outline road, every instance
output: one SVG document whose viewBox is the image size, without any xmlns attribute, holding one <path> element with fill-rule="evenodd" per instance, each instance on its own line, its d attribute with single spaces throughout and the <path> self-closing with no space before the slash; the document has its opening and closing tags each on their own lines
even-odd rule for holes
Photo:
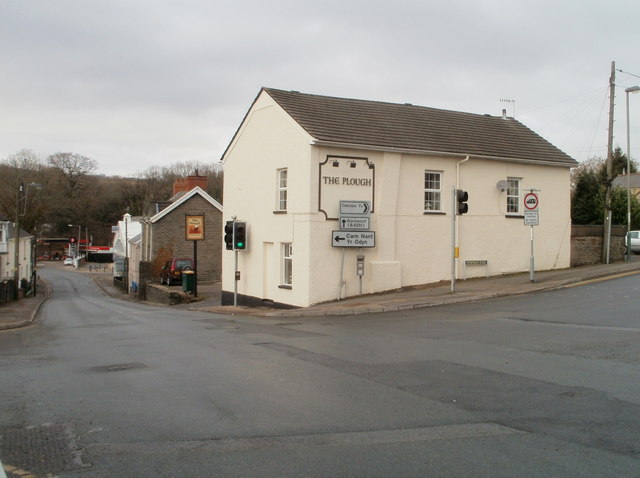
<svg viewBox="0 0 640 478">
<path fill-rule="evenodd" d="M 53 297 L 44 306 L 37 326 L 0 333 L 0 456 L 9 476 L 105 477 L 347 477 L 640 477 L 640 277 L 636 276 L 515 298 L 386 314 L 288 321 L 199 313 L 114 299 L 103 294 L 88 276 L 70 270 L 44 268 L 41 275 L 53 285 Z"/>
</svg>

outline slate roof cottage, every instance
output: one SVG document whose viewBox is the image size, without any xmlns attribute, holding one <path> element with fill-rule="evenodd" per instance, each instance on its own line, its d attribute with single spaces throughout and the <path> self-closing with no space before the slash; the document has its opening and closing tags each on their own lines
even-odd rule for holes
<svg viewBox="0 0 640 478">
<path fill-rule="evenodd" d="M 577 162 L 513 118 L 465 113 L 418 106 L 315 95 L 265 88 L 261 89 L 223 155 L 225 171 L 224 203 L 226 221 L 233 216 L 247 222 L 249 249 L 239 252 L 240 281 L 237 286 L 241 303 L 266 303 L 287 306 L 302 306 L 359 294 L 376 292 L 449 279 L 451 274 L 453 189 L 457 188 L 469 191 L 469 213 L 458 218 L 456 229 L 460 256 L 455 265 L 457 277 L 528 271 L 530 230 L 523 223 L 523 198 L 528 189 L 540 189 L 540 225 L 535 229 L 540 238 L 536 252 L 537 269 L 565 268 L 569 266 L 570 220 L 570 194 L 569 171 Z M 344 224 L 340 200 L 370 205 L 366 223 L 345 222 L 375 232 L 375 239 L 364 247 L 343 247 L 333 241 Z M 230 303 L 233 286 L 233 252 L 223 252 L 223 303 Z M 363 275 L 358 275 L 358 263 L 365 266 Z"/>
</svg>

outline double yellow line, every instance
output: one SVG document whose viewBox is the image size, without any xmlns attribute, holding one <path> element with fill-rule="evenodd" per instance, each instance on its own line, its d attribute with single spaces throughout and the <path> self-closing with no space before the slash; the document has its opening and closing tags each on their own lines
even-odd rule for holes
<svg viewBox="0 0 640 478">
<path fill-rule="evenodd" d="M 640 271 L 630 271 L 628 272 L 624 272 L 613 275 L 604 276 L 602 277 L 591 279 L 586 280 L 564 286 L 565 288 L 569 288 L 607 281 L 640 274 Z"/>
</svg>

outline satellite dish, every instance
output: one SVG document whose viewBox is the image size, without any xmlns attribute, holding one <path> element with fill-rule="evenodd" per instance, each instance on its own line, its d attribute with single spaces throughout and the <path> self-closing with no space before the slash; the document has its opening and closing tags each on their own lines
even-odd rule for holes
<svg viewBox="0 0 640 478">
<path fill-rule="evenodd" d="M 501 180 L 497 182 L 496 187 L 499 191 L 504 192 L 509 188 L 509 182 L 506 180 Z"/>
</svg>

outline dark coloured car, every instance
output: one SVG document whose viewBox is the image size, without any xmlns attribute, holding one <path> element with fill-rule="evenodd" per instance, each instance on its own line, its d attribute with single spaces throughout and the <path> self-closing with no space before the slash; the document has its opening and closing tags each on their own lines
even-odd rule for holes
<svg viewBox="0 0 640 478">
<path fill-rule="evenodd" d="M 160 283 L 169 285 L 176 284 L 180 284 L 182 281 L 182 270 L 193 270 L 193 260 L 190 258 L 173 258 L 166 262 L 161 271 L 160 278 Z"/>
</svg>

